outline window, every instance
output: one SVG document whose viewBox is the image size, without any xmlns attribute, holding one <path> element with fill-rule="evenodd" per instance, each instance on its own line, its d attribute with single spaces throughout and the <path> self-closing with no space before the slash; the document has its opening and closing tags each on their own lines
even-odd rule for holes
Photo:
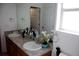
<svg viewBox="0 0 79 59">
<path fill-rule="evenodd" d="M 60 11 L 61 16 L 60 17 L 60 21 L 58 22 L 61 22 L 57 24 L 61 24 L 59 26 L 59 29 L 71 32 L 78 33 L 79 33 L 79 4 L 70 4 L 66 3 L 68 4 L 64 4 L 60 5 L 62 6 L 61 9 L 61 13 Z"/>
</svg>

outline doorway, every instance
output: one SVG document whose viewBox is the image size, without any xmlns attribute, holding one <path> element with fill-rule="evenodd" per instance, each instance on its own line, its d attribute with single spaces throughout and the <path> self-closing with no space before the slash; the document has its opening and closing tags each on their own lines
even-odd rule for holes
<svg viewBox="0 0 79 59">
<path fill-rule="evenodd" d="M 31 5 L 30 10 L 30 27 L 31 27 L 39 32 L 40 32 L 40 8 L 38 7 L 32 7 Z"/>
</svg>

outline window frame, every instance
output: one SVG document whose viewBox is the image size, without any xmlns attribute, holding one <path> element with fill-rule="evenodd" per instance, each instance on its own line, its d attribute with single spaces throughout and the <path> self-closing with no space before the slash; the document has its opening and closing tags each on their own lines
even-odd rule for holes
<svg viewBox="0 0 79 59">
<path fill-rule="evenodd" d="M 70 34 L 76 34 L 76 35 L 79 35 L 79 32 L 76 32 L 76 31 L 70 31 L 70 30 L 64 29 L 62 28 L 62 23 L 63 23 L 63 13 L 68 11 L 79 11 L 79 8 L 69 8 L 69 9 L 65 9 L 65 8 L 63 8 L 63 4 L 60 4 L 60 6 L 57 7 L 60 7 L 61 11 L 60 11 L 60 19 L 59 19 L 59 23 L 58 22 L 56 22 L 56 26 L 58 26 L 56 28 L 56 30 L 61 32 L 70 33 Z M 58 9 L 57 12 L 58 12 Z M 59 5 L 59 4 L 58 4 Z M 61 7 L 60 6 L 61 6 Z M 58 16 L 58 15 L 57 15 Z M 58 20 L 58 19 L 57 20 Z M 58 23 L 58 24 L 57 24 Z"/>
</svg>

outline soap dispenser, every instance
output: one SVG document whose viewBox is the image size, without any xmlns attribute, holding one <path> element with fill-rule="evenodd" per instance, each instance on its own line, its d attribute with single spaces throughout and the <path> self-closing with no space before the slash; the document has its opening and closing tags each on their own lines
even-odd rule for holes
<svg viewBox="0 0 79 59">
<path fill-rule="evenodd" d="M 22 35 L 23 38 L 25 38 L 25 30 L 23 30 Z"/>
<path fill-rule="evenodd" d="M 34 39 L 36 36 L 36 34 L 34 30 L 33 33 Z"/>
<path fill-rule="evenodd" d="M 29 34 L 29 30 L 27 26 L 26 31 L 27 36 Z"/>
</svg>

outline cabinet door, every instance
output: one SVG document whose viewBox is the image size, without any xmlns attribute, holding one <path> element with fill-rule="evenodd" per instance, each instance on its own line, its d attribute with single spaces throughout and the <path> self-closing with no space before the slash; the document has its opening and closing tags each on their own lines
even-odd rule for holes
<svg viewBox="0 0 79 59">
<path fill-rule="evenodd" d="M 12 56 L 16 56 L 16 46 L 14 46 L 13 44 L 9 46 L 10 48 L 10 55 Z"/>
<path fill-rule="evenodd" d="M 7 50 L 7 54 L 10 55 L 10 46 L 8 38 L 6 38 L 6 42 Z"/>
<path fill-rule="evenodd" d="M 8 55 L 12 56 L 16 56 L 16 46 L 11 40 L 7 39 L 6 41 L 7 45 L 7 51 Z"/>
<path fill-rule="evenodd" d="M 27 56 L 29 55 L 24 52 L 18 47 L 17 48 L 17 56 Z"/>
<path fill-rule="evenodd" d="M 7 51 L 8 55 L 13 56 L 29 56 L 25 53 L 15 44 L 8 38 L 6 40 L 7 47 Z"/>
</svg>

